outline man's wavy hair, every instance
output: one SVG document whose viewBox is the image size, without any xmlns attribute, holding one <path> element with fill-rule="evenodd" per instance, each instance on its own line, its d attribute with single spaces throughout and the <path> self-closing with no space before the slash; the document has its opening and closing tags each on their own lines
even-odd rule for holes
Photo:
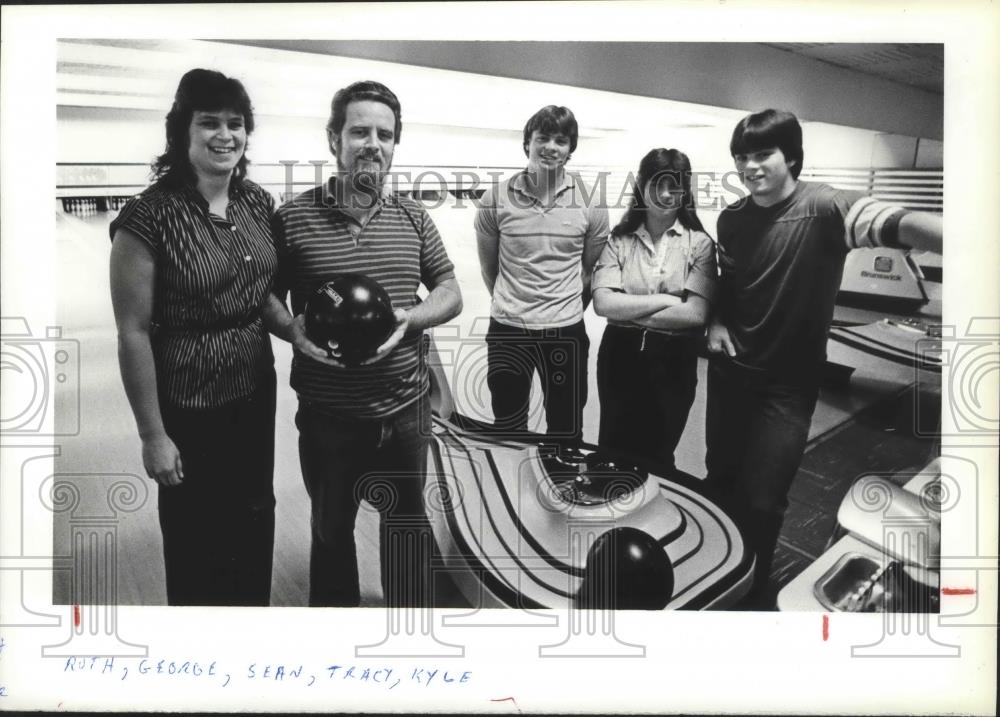
<svg viewBox="0 0 1000 717">
<path fill-rule="evenodd" d="M 243 116 L 246 132 L 248 136 L 254 131 L 254 119 L 251 101 L 242 83 L 217 71 L 202 69 L 192 69 L 183 75 L 176 90 L 172 107 L 166 116 L 166 151 L 157 157 L 152 164 L 153 177 L 158 182 L 170 187 L 177 187 L 197 181 L 189 159 L 190 136 L 189 129 L 195 111 L 212 112 L 226 110 Z M 234 170 L 233 179 L 240 182 L 245 178 L 248 161 L 245 150 Z"/>
<path fill-rule="evenodd" d="M 402 126 L 401 119 L 401 105 L 396 95 L 387 86 L 375 81 L 359 81 L 337 91 L 331 102 L 331 113 L 327 123 L 328 140 L 332 141 L 334 137 L 339 136 L 346 122 L 347 107 L 351 102 L 360 101 L 374 101 L 387 105 L 394 113 L 394 144 L 399 144 Z"/>
</svg>

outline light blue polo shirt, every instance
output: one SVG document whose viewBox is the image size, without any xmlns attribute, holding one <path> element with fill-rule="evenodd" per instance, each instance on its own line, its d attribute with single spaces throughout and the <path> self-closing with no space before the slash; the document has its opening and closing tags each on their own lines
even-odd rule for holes
<svg viewBox="0 0 1000 717">
<path fill-rule="evenodd" d="M 550 206 L 545 206 L 525 189 L 526 173 L 521 172 L 485 192 L 475 220 L 475 233 L 499 241 L 499 271 L 492 298 L 491 316 L 501 324 L 532 329 L 554 328 L 572 325 L 582 319 L 584 310 L 582 299 L 582 260 L 585 250 L 593 248 L 593 256 L 598 256 L 609 234 L 608 211 L 594 191 L 582 185 L 579 180 L 568 173 Z"/>
</svg>

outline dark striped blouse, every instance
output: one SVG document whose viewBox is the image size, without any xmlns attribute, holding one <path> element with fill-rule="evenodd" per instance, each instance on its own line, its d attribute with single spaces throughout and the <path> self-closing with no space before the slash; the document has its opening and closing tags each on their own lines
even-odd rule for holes
<svg viewBox="0 0 1000 717">
<path fill-rule="evenodd" d="M 329 185 L 321 185 L 300 195 L 278 208 L 274 218 L 274 233 L 280 266 L 278 277 L 279 296 L 291 291 L 293 314 L 302 313 L 309 295 L 337 273 L 362 273 L 374 279 L 386 289 L 395 308 L 409 309 L 419 303 L 417 292 L 421 283 L 430 288 L 455 275 L 434 223 L 424 209 L 414 201 L 388 194 L 355 240 L 350 231 L 350 219 L 336 207 Z M 389 356 L 369 366 L 334 368 L 294 353 L 290 383 L 301 399 L 332 415 L 356 418 L 377 418 L 389 415 L 410 404 L 429 389 L 428 375 L 421 353 L 421 331 L 406 335 Z"/>
<path fill-rule="evenodd" d="M 275 204 L 273 197 L 256 184 L 233 182 L 225 219 L 210 214 L 206 200 L 192 187 L 168 190 L 157 183 L 127 202 L 109 228 L 112 239 L 118 229 L 127 229 L 147 244 L 156 256 L 156 278 L 151 336 L 160 400 L 171 405 L 188 408 L 217 407 L 254 392 L 259 375 L 274 366 L 270 340 L 261 323 L 260 310 L 271 289 L 277 262 L 269 225 Z"/>
</svg>

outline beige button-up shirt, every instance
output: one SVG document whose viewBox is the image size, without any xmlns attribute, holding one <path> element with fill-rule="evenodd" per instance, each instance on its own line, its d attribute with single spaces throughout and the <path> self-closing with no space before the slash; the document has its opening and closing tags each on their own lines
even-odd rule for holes
<svg viewBox="0 0 1000 717">
<path fill-rule="evenodd" d="M 666 293 L 685 298 L 688 292 L 697 294 L 709 301 L 714 300 L 718 275 L 714 242 L 705 232 L 687 229 L 678 220 L 655 241 L 643 225 L 628 235 L 610 237 L 597 263 L 592 281 L 592 289 L 607 288 L 635 295 Z M 609 320 L 609 324 L 624 326 L 635 326 L 629 322 Z"/>
</svg>

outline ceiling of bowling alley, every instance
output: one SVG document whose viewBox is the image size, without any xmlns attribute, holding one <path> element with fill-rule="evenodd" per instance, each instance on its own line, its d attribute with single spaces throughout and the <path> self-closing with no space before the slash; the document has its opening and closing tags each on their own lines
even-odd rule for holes
<svg viewBox="0 0 1000 717">
<path fill-rule="evenodd" d="M 595 42 L 464 42 L 312 40 L 246 40 L 204 41 L 122 40 L 60 40 L 57 79 L 60 105 L 160 110 L 171 94 L 178 73 L 195 63 L 229 63 L 237 75 L 255 76 L 255 104 L 302 116 L 322 116 L 329 110 L 323 97 L 330 87 L 383 71 L 406 92 L 409 121 L 469 127 L 519 129 L 525 112 L 553 101 L 575 107 L 587 105 L 591 132 L 618 131 L 627 123 L 663 127 L 727 126 L 744 112 L 772 105 L 792 110 L 805 120 L 928 139 L 943 138 L 943 46 L 935 45 L 810 43 L 806 44 Z"/>
<path fill-rule="evenodd" d="M 435 68 L 412 63 L 384 61 L 362 56 L 337 56 L 245 44 L 187 40 L 63 39 L 58 42 L 56 86 L 61 107 L 89 107 L 159 112 L 169 104 L 179 74 L 194 66 L 214 67 L 252 83 L 255 108 L 261 113 L 303 117 L 327 117 L 330 91 L 363 77 L 378 79 L 393 87 L 407 108 L 407 122 L 470 128 L 520 131 L 524 117 L 542 105 L 554 102 L 587 109 L 588 124 L 580 129 L 591 137 L 642 126 L 669 127 L 694 127 L 729 126 L 737 115 L 725 108 L 592 89 L 584 87 Z"/>
<path fill-rule="evenodd" d="M 755 43 L 871 76 L 914 87 L 939 95 L 943 93 L 943 45 L 930 43 L 892 43 L 870 44 L 846 43 Z M 386 47 L 387 43 L 334 41 L 227 40 L 232 43 L 315 52 L 322 54 L 360 56 L 399 62 L 401 54 Z M 426 52 L 432 46 L 443 43 L 395 42 L 390 46 L 405 50 L 410 62 L 454 69 L 478 65 L 474 59 L 481 48 L 497 43 L 447 43 L 448 57 L 444 59 Z M 626 43 L 630 45 L 647 45 L 648 54 L 655 56 L 657 44 L 652 43 Z M 654 60 L 639 66 L 656 66 Z M 573 43 L 581 47 L 598 43 Z M 503 75 L 504 68 L 495 68 Z M 518 43 L 526 46 L 538 43 Z"/>
<path fill-rule="evenodd" d="M 883 78 L 898 83 L 908 85 L 939 95 L 943 94 L 944 68 L 944 45 L 929 43 L 887 43 L 878 45 L 846 43 L 763 43 L 771 47 L 865 74 Z"/>
<path fill-rule="evenodd" d="M 461 42 L 313 40 L 227 40 L 238 44 L 346 57 L 355 57 L 562 84 L 744 110 L 776 105 L 790 109 L 810 120 L 933 139 L 943 138 L 943 44 L 890 43 L 746 43 L 554 42 Z"/>
</svg>

